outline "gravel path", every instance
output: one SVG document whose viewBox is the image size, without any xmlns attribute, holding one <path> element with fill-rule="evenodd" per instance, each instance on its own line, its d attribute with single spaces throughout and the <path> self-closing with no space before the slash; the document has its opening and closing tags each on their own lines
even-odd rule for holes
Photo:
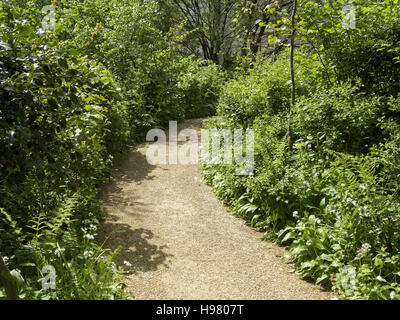
<svg viewBox="0 0 400 320">
<path fill-rule="evenodd" d="M 102 228 L 101 235 L 103 239 L 111 234 L 105 246 L 114 249 L 122 245 L 121 261 L 125 260 L 132 264 L 132 270 L 128 277 L 128 289 L 136 299 L 222 299 L 328 299 L 333 296 L 319 287 L 298 278 L 280 258 L 286 250 L 268 242 L 260 241 L 261 234 L 246 226 L 244 221 L 231 215 L 226 208 L 216 197 L 209 186 L 201 180 L 201 173 L 198 165 L 149 165 L 146 160 L 147 143 L 132 149 L 126 159 L 113 170 L 113 180 L 101 192 L 107 219 Z M 200 129 L 201 120 L 190 120 L 179 127 Z"/>
</svg>

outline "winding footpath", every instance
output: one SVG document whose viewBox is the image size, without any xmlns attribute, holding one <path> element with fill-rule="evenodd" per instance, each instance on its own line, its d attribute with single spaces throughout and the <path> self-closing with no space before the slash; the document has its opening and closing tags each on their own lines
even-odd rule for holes
<svg viewBox="0 0 400 320">
<path fill-rule="evenodd" d="M 132 266 L 127 279 L 128 289 L 135 299 L 212 299 L 330 299 L 332 294 L 323 290 L 319 287 L 301 279 L 291 271 L 291 267 L 283 262 L 281 258 L 287 250 L 271 243 L 260 241 L 262 234 L 247 226 L 244 221 L 231 215 L 226 207 L 216 197 L 209 186 L 201 179 L 200 165 L 149 165 L 146 159 L 146 150 L 150 144 L 143 144 L 131 149 L 126 159 L 113 170 L 113 177 L 109 185 L 105 186 L 100 194 L 107 217 L 100 234 L 101 241 L 108 237 L 105 247 L 114 249 L 122 245 L 121 260 L 129 262 Z M 201 130 L 201 119 L 183 122 L 179 127 Z"/>
</svg>

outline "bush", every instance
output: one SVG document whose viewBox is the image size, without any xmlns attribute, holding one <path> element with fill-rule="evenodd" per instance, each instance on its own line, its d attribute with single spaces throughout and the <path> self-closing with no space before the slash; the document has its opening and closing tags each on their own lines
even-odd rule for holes
<svg viewBox="0 0 400 320">
<path fill-rule="evenodd" d="M 15 6 L 3 4 L 0 8 L 0 99 L 2 103 L 0 113 L 0 209 L 0 248 L 5 255 L 19 285 L 19 298 L 87 299 L 100 298 L 121 298 L 125 296 L 119 285 L 122 281 L 121 272 L 111 267 L 112 256 L 104 254 L 103 250 L 95 244 L 93 233 L 87 238 L 83 238 L 81 228 L 86 220 L 95 227 L 100 214 L 96 198 L 97 187 L 107 180 L 107 168 L 113 157 L 121 153 L 129 135 L 124 106 L 114 78 L 104 67 L 79 56 L 75 50 L 66 47 L 52 34 L 37 32 L 36 24 L 41 14 L 34 9 L 21 9 Z M 42 268 L 49 263 L 56 268 L 58 290 L 53 292 L 41 290 Z M 65 255 L 54 256 L 54 252 L 61 248 L 65 251 Z M 92 251 L 97 254 L 80 258 L 87 251 Z M 104 255 L 104 260 L 98 259 Z"/>
<path fill-rule="evenodd" d="M 400 34 L 399 22 L 400 14 L 400 8 L 397 3 L 389 0 L 375 1 L 353 0 L 352 4 L 356 9 L 356 22 L 354 28 L 343 28 L 342 12 L 344 3 L 340 1 L 323 2 L 319 1 L 308 1 L 300 13 L 300 33 L 308 43 L 313 43 L 312 47 L 322 58 L 329 74 L 334 73 L 331 77 L 332 81 L 337 81 L 341 83 L 350 82 L 354 84 L 360 82 L 362 91 L 370 94 L 374 93 L 381 96 L 397 96 L 400 90 L 399 83 L 400 65 L 398 61 L 400 54 L 399 48 Z"/>
<path fill-rule="evenodd" d="M 382 131 L 378 128 L 379 122 L 383 115 L 383 99 L 375 96 L 371 97 L 359 92 L 357 88 L 349 85 L 333 86 L 329 91 L 323 89 L 317 90 L 308 97 L 300 100 L 296 106 L 293 117 L 293 129 L 295 137 L 304 141 L 309 141 L 315 147 L 322 146 L 335 151 L 342 151 L 350 153 L 365 153 L 376 143 L 382 139 Z"/>
<path fill-rule="evenodd" d="M 209 128 L 224 128 L 247 127 L 255 130 L 255 170 L 253 176 L 235 176 L 237 165 L 216 165 L 209 161 L 203 162 L 204 177 L 211 185 L 218 196 L 231 206 L 233 212 L 246 220 L 252 226 L 265 231 L 265 238 L 290 247 L 290 252 L 286 257 L 294 266 L 302 277 L 311 279 L 340 293 L 340 298 L 353 299 L 398 299 L 400 295 L 398 264 L 400 257 L 398 250 L 400 238 L 399 165 L 399 144 L 398 99 L 366 94 L 360 87 L 348 84 L 336 85 L 326 89 L 323 83 L 309 80 L 305 86 L 300 79 L 306 65 L 296 67 L 300 85 L 298 102 L 291 115 L 292 131 L 294 142 L 290 147 L 288 143 L 288 114 L 290 91 L 286 84 L 289 74 L 282 71 L 282 63 L 279 59 L 274 63 L 267 63 L 269 74 L 274 74 L 273 79 L 265 78 L 261 72 L 252 71 L 228 83 L 218 110 L 218 117 L 209 122 Z M 274 96 L 274 83 L 280 83 L 281 95 Z M 307 70 L 308 74 L 318 74 L 318 62 L 315 67 Z M 254 70 L 260 70 L 265 64 L 261 62 Z"/>
<path fill-rule="evenodd" d="M 283 114 L 288 113 L 290 106 L 290 92 L 291 88 L 290 77 L 290 70 L 287 62 L 288 56 L 288 52 L 278 57 L 277 61 L 273 62 L 268 59 L 257 61 L 252 69 L 245 71 L 240 69 L 234 77 L 235 79 L 228 82 L 225 87 L 218 109 L 218 114 L 230 119 L 235 123 L 245 127 L 250 126 L 258 116 Z M 311 90 L 318 85 L 318 75 L 322 72 L 321 65 L 306 54 L 298 53 L 296 59 L 298 66 L 296 74 L 296 80 L 298 84 L 298 96 L 305 96 Z"/>
<path fill-rule="evenodd" d="M 203 66 L 204 63 L 191 57 L 184 58 L 178 55 L 179 47 L 171 45 L 175 38 L 174 30 L 165 33 L 159 25 L 159 21 L 161 13 L 160 4 L 155 1 L 126 0 L 118 1 L 91 0 L 86 2 L 76 1 L 65 3 L 63 11 L 65 15 L 68 27 L 60 28 L 60 33 L 71 46 L 76 47 L 84 54 L 106 66 L 117 78 L 122 87 L 127 108 L 132 137 L 136 139 L 142 139 L 146 131 L 155 126 L 166 126 L 169 121 L 195 117 L 201 117 L 214 114 L 224 76 L 223 71 L 214 64 Z"/>
</svg>

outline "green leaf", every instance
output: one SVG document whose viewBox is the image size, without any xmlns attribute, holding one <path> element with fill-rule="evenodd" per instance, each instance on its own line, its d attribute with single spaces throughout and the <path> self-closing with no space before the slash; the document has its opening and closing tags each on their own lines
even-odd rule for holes
<svg viewBox="0 0 400 320">
<path fill-rule="evenodd" d="M 330 276 L 328 275 L 323 275 L 319 277 L 318 277 L 316 281 L 316 284 L 319 284 L 323 282 L 328 279 L 329 279 Z"/>
</svg>

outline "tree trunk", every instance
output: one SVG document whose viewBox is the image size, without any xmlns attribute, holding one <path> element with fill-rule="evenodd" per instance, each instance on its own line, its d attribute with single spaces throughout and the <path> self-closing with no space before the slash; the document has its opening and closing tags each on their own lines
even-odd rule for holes
<svg viewBox="0 0 400 320">
<path fill-rule="evenodd" d="M 296 24 L 297 2 L 297 0 L 293 0 L 293 4 L 291 20 L 291 42 L 290 59 L 291 81 L 291 102 L 289 114 L 288 125 L 289 148 L 291 148 L 293 143 L 292 139 L 291 122 L 292 114 L 294 110 L 296 101 L 296 90 L 295 75 L 294 58 L 295 44 Z"/>
</svg>

